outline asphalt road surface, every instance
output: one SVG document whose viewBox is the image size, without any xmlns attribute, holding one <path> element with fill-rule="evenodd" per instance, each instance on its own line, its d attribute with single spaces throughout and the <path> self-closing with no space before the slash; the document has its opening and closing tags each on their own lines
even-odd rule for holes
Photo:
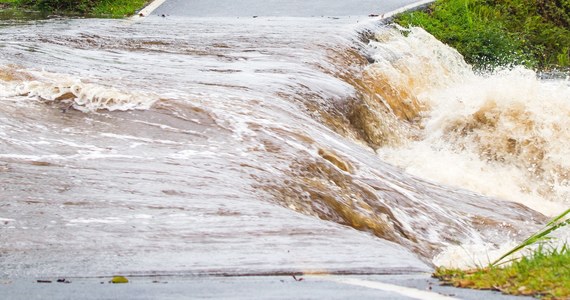
<svg viewBox="0 0 570 300">
<path fill-rule="evenodd" d="M 522 300 L 531 298 L 501 295 L 497 292 L 462 289 L 439 285 L 438 281 L 425 274 L 409 275 L 343 276 L 265 276 L 237 277 L 145 277 L 131 278 L 128 284 L 110 284 L 107 278 L 66 278 L 67 283 L 59 283 L 56 278 L 46 278 L 44 283 L 39 283 L 35 280 L 0 281 L 0 294 L 3 299 L 23 300 L 44 299 L 204 299 L 387 299 L 395 300 L 416 299 L 447 300 L 457 299 L 476 300 L 480 299 L 493 300 Z"/>
<path fill-rule="evenodd" d="M 300 17 L 323 16 L 360 16 L 372 14 L 380 14 L 394 10 L 419 1 L 411 0 L 386 0 L 382 1 L 374 0 L 315 0 L 311 1 L 301 0 L 213 0 L 168 0 L 155 11 L 155 14 L 162 15 L 204 17 L 226 17 L 265 16 L 281 16 Z"/>
</svg>

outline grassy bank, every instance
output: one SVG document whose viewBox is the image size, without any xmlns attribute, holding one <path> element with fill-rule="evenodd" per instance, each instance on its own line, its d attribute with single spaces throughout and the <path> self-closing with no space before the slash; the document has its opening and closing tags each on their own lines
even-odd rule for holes
<svg viewBox="0 0 570 300">
<path fill-rule="evenodd" d="M 78 15 L 81 16 L 100 17 L 119 18 L 132 15 L 138 10 L 144 7 L 151 0 L 0 0 L 0 8 L 15 10 L 32 10 L 50 14 Z"/>
<path fill-rule="evenodd" d="M 533 68 L 544 70 L 570 67 L 570 0 L 438 0 L 425 10 L 407 13 L 398 17 L 395 21 L 404 26 L 420 26 L 442 41 L 457 49 L 469 63 L 479 68 L 518 64 Z"/>
<path fill-rule="evenodd" d="M 534 296 L 546 299 L 570 299 L 570 250 L 565 247 L 560 250 L 552 250 L 548 251 L 540 248 L 531 255 L 513 263 L 505 267 L 490 267 L 467 271 L 456 269 L 438 269 L 434 276 L 446 283 L 458 287 L 487 290 L 497 290 L 508 294 Z"/>
<path fill-rule="evenodd" d="M 5 9 L 10 9 L 14 7 L 18 0 L 0 0 L 0 9 L 4 10 Z"/>
</svg>

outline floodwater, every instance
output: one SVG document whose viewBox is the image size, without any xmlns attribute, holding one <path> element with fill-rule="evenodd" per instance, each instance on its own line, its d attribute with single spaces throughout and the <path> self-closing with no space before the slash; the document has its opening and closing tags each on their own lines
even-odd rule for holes
<svg viewBox="0 0 570 300">
<path fill-rule="evenodd" d="M 91 276 L 112 274 L 286 274 L 292 272 L 376 274 L 427 271 L 435 264 L 485 262 L 541 226 L 549 215 L 564 207 L 568 185 L 567 149 L 570 88 L 565 80 L 542 82 L 530 71 L 516 70 L 485 76 L 474 74 L 455 52 L 419 29 L 404 32 L 367 18 L 341 17 L 314 17 L 204 18 L 151 16 L 140 23 L 122 20 L 50 20 L 0 26 L 0 275 L 6 277 L 25 276 Z"/>
</svg>

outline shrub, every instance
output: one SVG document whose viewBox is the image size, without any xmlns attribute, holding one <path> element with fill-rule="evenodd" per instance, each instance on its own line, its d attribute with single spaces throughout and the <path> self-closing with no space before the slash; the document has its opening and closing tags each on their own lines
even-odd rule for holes
<svg viewBox="0 0 570 300">
<path fill-rule="evenodd" d="M 20 0 L 20 4 L 25 6 L 34 7 L 44 11 L 64 11 L 69 12 L 71 11 L 81 13 L 87 13 L 91 11 L 95 7 L 99 1 L 97 0 Z"/>
<path fill-rule="evenodd" d="M 76 14 L 92 16 L 118 18 L 133 14 L 139 9 L 143 7 L 150 0 L 13 0 L 21 7 L 26 7 L 50 13 L 54 12 L 68 14 Z"/>
</svg>

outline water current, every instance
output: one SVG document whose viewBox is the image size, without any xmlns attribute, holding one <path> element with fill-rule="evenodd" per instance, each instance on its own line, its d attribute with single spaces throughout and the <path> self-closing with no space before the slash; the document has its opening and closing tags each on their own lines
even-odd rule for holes
<svg viewBox="0 0 570 300">
<path fill-rule="evenodd" d="M 456 52 L 420 29 L 399 29 L 361 18 L 196 18 L 152 16 L 141 22 L 100 20 L 52 20 L 0 25 L 0 263 L 2 276 L 36 276 L 52 274 L 87 276 L 115 273 L 253 274 L 297 272 L 342 273 L 379 273 L 429 270 L 433 264 L 474 263 L 485 261 L 543 225 L 547 217 L 567 206 L 570 170 L 568 163 L 570 88 L 567 80 L 540 81 L 534 72 L 517 68 L 484 75 L 475 74 Z"/>
</svg>

